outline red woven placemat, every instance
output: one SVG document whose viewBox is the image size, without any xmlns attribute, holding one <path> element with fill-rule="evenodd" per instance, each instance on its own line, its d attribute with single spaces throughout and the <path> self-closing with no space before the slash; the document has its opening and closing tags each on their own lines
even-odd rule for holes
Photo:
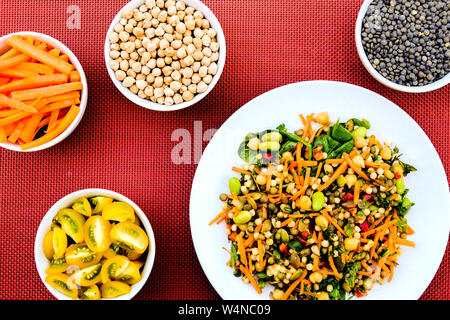
<svg viewBox="0 0 450 320">
<path fill-rule="evenodd" d="M 197 260 L 191 239 L 189 225 L 189 203 L 190 187 L 196 166 L 171 164 L 170 151 L 176 143 L 171 141 L 171 134 L 175 129 L 184 128 L 193 133 L 195 121 L 202 121 L 202 129 L 217 128 L 238 108 L 253 98 L 273 88 L 293 82 L 322 79 L 348 82 L 370 89 L 386 97 L 401 107 L 418 122 L 430 138 L 442 159 L 448 177 L 450 173 L 450 115 L 449 106 L 450 86 L 431 93 L 413 95 L 394 91 L 379 84 L 365 70 L 359 60 L 354 43 L 354 25 L 361 1 L 320 0 L 310 1 L 286 0 L 204 0 L 221 22 L 227 40 L 227 58 L 225 70 L 217 86 L 208 97 L 194 107 L 171 113 L 149 111 L 132 104 L 122 96 L 109 79 L 103 57 L 104 39 L 111 20 L 127 0 L 84 1 L 78 0 L 1 0 L 0 5 L 0 34 L 26 30 L 46 33 L 62 41 L 77 55 L 87 74 L 89 86 L 88 108 L 80 125 L 70 137 L 56 147 L 40 152 L 26 154 L 0 150 L 0 271 L 0 299 L 52 299 L 51 295 L 41 282 L 34 265 L 34 237 L 41 219 L 53 203 L 68 193 L 85 188 L 105 188 L 119 192 L 135 201 L 146 213 L 154 229 L 157 242 L 157 257 L 149 281 L 135 299 L 218 299 L 219 297 L 207 280 Z M 421 299 L 450 299 L 449 247 L 439 270 Z M 67 29 L 68 7 L 76 5 L 81 11 L 81 29 Z"/>
</svg>

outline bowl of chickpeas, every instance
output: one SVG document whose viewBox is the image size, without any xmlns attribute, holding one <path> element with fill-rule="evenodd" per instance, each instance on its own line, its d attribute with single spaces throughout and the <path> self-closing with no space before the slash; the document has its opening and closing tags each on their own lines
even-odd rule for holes
<svg viewBox="0 0 450 320">
<path fill-rule="evenodd" d="M 224 69 L 226 50 L 224 33 L 218 20 L 212 11 L 199 0 L 132 0 L 122 8 L 113 20 L 107 33 L 105 44 L 105 60 L 108 72 L 114 84 L 121 93 L 132 102 L 145 108 L 158 111 L 172 111 L 189 107 L 203 99 L 213 88 L 217 83 Z"/>
</svg>

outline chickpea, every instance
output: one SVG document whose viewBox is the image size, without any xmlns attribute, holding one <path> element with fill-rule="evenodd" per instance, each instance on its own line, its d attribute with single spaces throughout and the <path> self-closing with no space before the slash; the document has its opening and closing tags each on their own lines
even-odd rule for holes
<svg viewBox="0 0 450 320">
<path fill-rule="evenodd" d="M 206 92 L 208 88 L 208 86 L 205 82 L 201 81 L 197 84 L 197 92 L 200 93 Z"/>
<path fill-rule="evenodd" d="M 311 273 L 309 277 L 309 280 L 313 283 L 320 283 L 323 279 L 323 275 L 320 273 L 316 271 L 316 272 Z"/>
<path fill-rule="evenodd" d="M 193 99 L 194 98 L 194 94 L 188 90 L 184 92 L 182 96 L 182 97 L 185 101 L 189 101 Z"/>
<path fill-rule="evenodd" d="M 328 228 L 329 222 L 327 218 L 323 215 L 320 215 L 316 217 L 315 220 L 316 225 L 318 225 L 321 229 L 325 229 Z"/>
<path fill-rule="evenodd" d="M 179 104 L 183 102 L 183 97 L 179 94 L 175 94 L 173 98 L 175 104 Z"/>
<path fill-rule="evenodd" d="M 111 43 L 116 43 L 118 42 L 120 38 L 119 35 L 121 33 L 113 32 L 109 35 L 110 44 Z"/>
<path fill-rule="evenodd" d="M 218 71 L 218 65 L 214 62 L 210 64 L 208 68 L 208 73 L 212 75 L 216 75 Z M 206 56 L 205 58 L 207 58 Z"/>
<path fill-rule="evenodd" d="M 122 70 L 117 70 L 115 74 L 117 79 L 117 80 L 122 81 L 126 78 L 126 73 Z"/>
<path fill-rule="evenodd" d="M 344 241 L 344 245 L 345 249 L 349 251 L 353 251 L 357 249 L 359 242 L 359 240 L 355 238 L 349 237 L 351 238 L 346 238 Z"/>
<path fill-rule="evenodd" d="M 124 87 L 129 88 L 135 83 L 135 79 L 132 77 L 129 76 L 127 77 L 123 80 L 123 83 Z"/>
<path fill-rule="evenodd" d="M 404 170 L 402 166 L 398 163 L 395 163 L 393 166 L 393 172 L 398 175 L 403 176 L 404 172 Z"/>
<path fill-rule="evenodd" d="M 310 197 L 306 195 L 303 195 L 299 200 L 299 207 L 303 210 L 311 210 L 312 202 Z"/>
<path fill-rule="evenodd" d="M 380 156 L 381 156 L 383 160 L 390 160 L 392 156 L 392 154 L 391 149 L 387 147 L 383 147 L 381 151 L 380 152 Z"/>
</svg>

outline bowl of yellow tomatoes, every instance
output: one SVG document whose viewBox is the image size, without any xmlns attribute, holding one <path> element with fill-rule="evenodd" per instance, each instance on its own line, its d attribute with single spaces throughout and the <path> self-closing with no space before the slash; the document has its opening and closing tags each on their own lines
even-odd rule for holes
<svg viewBox="0 0 450 320">
<path fill-rule="evenodd" d="M 36 235 L 35 244 L 35 262 L 40 277 L 44 284 L 54 297 L 60 300 L 98 300 L 105 299 L 130 300 L 141 290 L 148 278 L 154 263 L 155 255 L 155 241 L 152 228 L 145 214 L 136 204 L 126 197 L 113 191 L 101 189 L 85 189 L 69 194 L 54 204 L 46 214 L 41 222 Z"/>
</svg>

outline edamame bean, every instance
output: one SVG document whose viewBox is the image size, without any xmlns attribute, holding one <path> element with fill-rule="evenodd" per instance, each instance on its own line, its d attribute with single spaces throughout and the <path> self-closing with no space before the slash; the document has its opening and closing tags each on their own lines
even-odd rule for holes
<svg viewBox="0 0 450 320">
<path fill-rule="evenodd" d="M 353 138 L 360 136 L 358 137 L 364 137 L 362 138 L 366 137 L 367 133 L 367 129 L 364 127 L 358 127 L 357 129 L 353 130 L 351 134 L 352 134 Z"/>
<path fill-rule="evenodd" d="M 238 195 L 241 193 L 241 183 L 239 179 L 235 177 L 234 177 L 229 180 L 229 187 L 230 191 L 232 194 L 234 193 Z"/>
<path fill-rule="evenodd" d="M 323 193 L 319 191 L 317 192 L 315 192 L 312 196 L 312 208 L 314 211 L 318 211 L 322 209 L 325 203 L 325 197 Z"/>
<path fill-rule="evenodd" d="M 265 134 L 261 137 L 261 139 L 263 142 L 267 141 L 280 142 L 282 139 L 282 135 L 278 132 L 269 132 Z"/>
<path fill-rule="evenodd" d="M 260 151 L 266 152 L 269 151 L 278 151 L 280 148 L 281 147 L 279 143 L 275 141 L 265 141 L 260 144 Z"/>
<path fill-rule="evenodd" d="M 339 187 L 343 187 L 345 185 L 346 181 L 345 177 L 342 175 L 340 175 L 337 179 L 337 183 Z"/>
<path fill-rule="evenodd" d="M 286 244 L 289 242 L 289 236 L 288 232 L 284 229 L 280 229 L 280 237 L 282 242 Z"/>
<path fill-rule="evenodd" d="M 238 214 L 233 217 L 233 221 L 237 224 L 244 224 L 250 221 L 252 217 L 251 213 L 248 211 L 240 211 Z"/>
<path fill-rule="evenodd" d="M 399 179 L 397 179 L 396 183 L 397 193 L 401 195 L 405 192 L 405 186 L 403 176 Z"/>
</svg>

